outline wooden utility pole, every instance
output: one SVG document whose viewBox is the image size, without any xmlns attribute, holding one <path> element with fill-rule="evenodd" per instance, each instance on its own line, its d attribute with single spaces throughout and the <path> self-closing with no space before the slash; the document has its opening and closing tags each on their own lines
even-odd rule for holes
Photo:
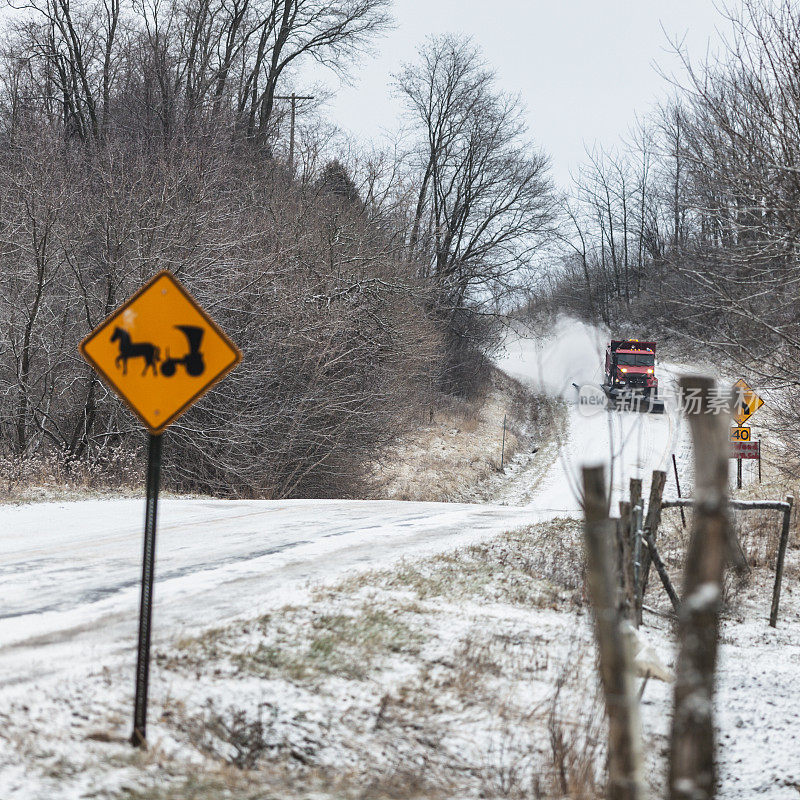
<svg viewBox="0 0 800 800">
<path fill-rule="evenodd" d="M 716 774 L 715 741 L 713 716 L 715 675 L 723 575 L 729 552 L 731 535 L 728 508 L 728 426 L 724 415 L 711 413 L 710 401 L 715 382 L 709 377 L 693 376 L 680 379 L 682 393 L 699 393 L 700 406 L 688 414 L 693 440 L 695 470 L 694 513 L 684 576 L 683 597 L 678 610 L 679 653 L 677 658 L 669 772 L 669 800 L 711 800 L 715 796 Z"/>
<path fill-rule="evenodd" d="M 290 175 L 294 176 L 294 161 L 295 139 L 296 111 L 296 106 L 298 101 L 315 99 L 314 96 L 304 96 L 293 93 L 290 95 L 275 95 L 273 99 L 286 100 L 291 100 L 290 131 L 289 162 Z"/>
<path fill-rule="evenodd" d="M 594 614 L 596 636 L 598 644 L 601 678 L 609 724 L 608 757 L 608 783 L 606 797 L 610 800 L 642 800 L 646 795 L 642 764 L 642 747 L 638 700 L 635 694 L 632 667 L 632 655 L 623 635 L 621 624 L 624 619 L 617 606 L 617 586 L 612 549 L 615 524 L 608 516 L 608 500 L 605 493 L 604 471 L 601 466 L 583 469 L 585 505 L 585 534 L 588 586 Z"/>
</svg>

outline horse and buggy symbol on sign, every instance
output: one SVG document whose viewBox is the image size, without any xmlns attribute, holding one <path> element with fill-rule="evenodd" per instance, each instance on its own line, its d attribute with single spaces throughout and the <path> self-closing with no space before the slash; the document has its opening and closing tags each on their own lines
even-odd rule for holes
<svg viewBox="0 0 800 800">
<path fill-rule="evenodd" d="M 240 362 L 242 353 L 177 279 L 167 271 L 162 271 L 94 329 L 80 345 L 81 352 L 109 386 L 125 401 L 153 435 L 158 435 Z"/>
<path fill-rule="evenodd" d="M 160 362 L 160 375 L 169 378 L 176 374 L 178 366 L 183 366 L 187 374 L 192 377 L 200 377 L 205 370 L 204 358 L 200 349 L 204 333 L 203 328 L 191 325 L 174 325 L 186 337 L 188 350 L 181 358 L 171 357 L 169 347 L 165 348 L 167 357 L 162 363 L 160 347 L 150 342 L 134 342 L 129 332 L 117 325 L 114 329 L 111 338 L 111 343 L 118 342 L 119 353 L 115 360 L 116 369 L 121 369 L 123 375 L 127 375 L 127 366 L 130 359 L 140 358 L 144 359 L 143 377 L 151 369 L 153 376 L 158 376 Z"/>
</svg>

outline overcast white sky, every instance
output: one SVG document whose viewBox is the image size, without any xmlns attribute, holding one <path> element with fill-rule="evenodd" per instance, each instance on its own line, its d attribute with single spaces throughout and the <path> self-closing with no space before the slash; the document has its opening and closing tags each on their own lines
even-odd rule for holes
<svg viewBox="0 0 800 800">
<path fill-rule="evenodd" d="M 397 129 L 400 112 L 398 100 L 390 92 L 390 75 L 404 62 L 414 59 L 416 46 L 430 33 L 451 32 L 470 34 L 482 48 L 489 63 L 496 69 L 502 88 L 519 93 L 528 109 L 531 136 L 552 157 L 553 177 L 565 187 L 571 170 L 581 162 L 586 143 L 613 146 L 634 120 L 635 114 L 645 112 L 668 89 L 653 67 L 657 63 L 670 72 L 680 67 L 677 59 L 670 54 L 665 33 L 683 38 L 694 59 L 702 58 L 718 39 L 716 28 L 725 29 L 724 21 L 715 10 L 713 0 L 492 0 L 394 0 L 397 28 L 379 43 L 380 55 L 364 61 L 357 73 L 354 87 L 342 87 L 327 108 L 336 124 L 360 137 L 378 139 L 383 131 Z"/>
</svg>

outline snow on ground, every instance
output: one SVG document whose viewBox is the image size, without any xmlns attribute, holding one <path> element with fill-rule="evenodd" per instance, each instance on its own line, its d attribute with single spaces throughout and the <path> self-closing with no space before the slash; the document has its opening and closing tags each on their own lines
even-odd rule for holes
<svg viewBox="0 0 800 800">
<path fill-rule="evenodd" d="M 496 503 L 500 498 L 498 492 L 506 482 L 507 470 L 518 454 L 517 462 L 542 469 L 551 465 L 544 451 L 553 440 L 555 431 L 560 428 L 561 404 L 546 396 L 532 396 L 519 383 L 498 370 L 493 370 L 485 395 L 471 399 L 441 398 L 437 404 L 427 408 L 412 435 L 404 437 L 383 456 L 374 473 L 380 498 L 393 500 Z M 524 505 L 520 501 L 509 504 Z"/>
<path fill-rule="evenodd" d="M 307 580 L 324 580 L 355 567 L 372 567 L 425 548 L 447 547 L 569 512 L 579 513 L 578 481 L 582 462 L 612 462 L 616 497 L 625 489 L 629 477 L 647 477 L 653 468 L 665 468 L 675 439 L 676 426 L 671 415 L 588 413 L 572 404 L 555 467 L 540 477 L 533 497 L 525 507 L 380 501 L 228 501 L 204 499 L 168 499 L 161 502 L 157 551 L 156 636 L 180 635 L 185 629 L 259 612 L 270 592 L 283 592 Z M 141 555 L 142 503 L 134 500 L 31 504 L 0 509 L 4 535 L 0 536 L 0 686 L 28 681 L 59 670 L 62 662 L 74 665 L 76 649 L 87 662 L 125 651 L 135 630 Z M 536 350 L 523 338 L 502 364 L 517 375 L 536 383 L 542 349 L 554 364 L 577 365 L 583 353 L 581 374 L 565 372 L 549 389 L 564 378 L 597 379 L 596 333 L 579 325 L 570 337 L 560 331 Z"/>
<path fill-rule="evenodd" d="M 511 464 L 505 485 L 498 485 L 496 504 L 456 504 L 348 501 L 224 501 L 204 499 L 166 499 L 160 509 L 154 630 L 156 648 L 169 650 L 176 641 L 209 627 L 258 616 L 276 606 L 307 597 L 309 583 L 327 582 L 354 571 L 391 567 L 402 558 L 415 558 L 496 536 L 502 532 L 567 514 L 578 517 L 580 468 L 585 463 L 608 465 L 615 502 L 622 497 L 632 476 L 644 479 L 646 494 L 652 469 L 670 469 L 672 452 L 677 455 L 685 495 L 691 492 L 691 450 L 687 430 L 674 408 L 663 415 L 612 413 L 581 404 L 573 384 L 599 383 L 605 334 L 579 322 L 561 320 L 552 335 L 537 339 L 521 336 L 510 342 L 500 366 L 519 379 L 566 399 L 566 423 L 548 471 L 521 457 Z M 81 698 L 93 720 L 109 708 L 123 715 L 130 701 L 130 685 L 119 685 L 118 676 L 133 675 L 141 552 L 142 500 L 107 500 L 0 507 L 0 705 L 8 709 L 0 737 L 0 797 L 56 800 L 57 785 L 50 782 L 44 794 L 37 794 L 21 754 L 36 759 L 36 725 L 62 726 L 68 740 L 73 712 L 80 717 Z M 741 623 L 726 623 L 721 658 L 720 715 L 722 751 L 722 799 L 739 800 L 759 795 L 782 800 L 797 796 L 797 744 L 800 727 L 790 696 L 799 676 L 800 598 L 787 593 L 784 618 L 777 633 L 765 627 L 764 587 L 759 587 L 758 613 Z M 669 692 L 662 687 L 647 690 L 644 719 L 651 736 L 660 736 L 669 708 Z M 658 363 L 663 392 L 672 387 L 680 367 Z M 660 648 L 669 650 L 669 630 L 653 626 Z M 74 780 L 68 797 L 84 797 Z M 667 494 L 674 496 L 674 479 L 669 471 Z M 71 705 L 69 715 L 58 704 L 60 696 Z M 775 686 L 774 707 L 764 697 Z"/>
<path fill-rule="evenodd" d="M 339 584 L 312 589 L 302 602 L 274 604 L 269 613 L 155 647 L 149 733 L 152 754 L 137 755 L 124 741 L 129 729 L 130 685 L 118 688 L 125 675 L 119 664 L 60 681 L 57 700 L 35 685 L 8 703 L 0 716 L 13 732 L 14 750 L 0 737 L 0 797 L 84 797 L 217 800 L 233 778 L 241 797 L 306 798 L 315 787 L 321 797 L 353 798 L 374 797 L 489 797 L 534 796 L 533 786 L 555 781 L 558 765 L 572 769 L 573 753 L 552 754 L 550 719 L 570 747 L 584 738 L 574 723 L 590 706 L 597 715 L 590 625 L 581 597 L 580 524 L 558 522 L 450 552 L 352 576 Z M 560 702 L 553 700 L 552 686 L 565 681 Z M 245 775 L 224 767 L 231 764 L 257 771 Z M 29 763 L 13 764 L 14 753 L 24 752 Z M 596 775 L 598 765 L 590 758 L 586 763 Z M 561 561 L 565 545 L 573 557 Z M 549 577 L 533 578 L 533 568 Z"/>
<path fill-rule="evenodd" d="M 798 682 L 800 678 L 800 596 L 796 583 L 800 570 L 800 551 L 796 547 L 788 556 L 778 626 L 775 630 L 768 625 L 773 574 L 768 567 L 755 570 L 746 588 L 732 593 L 721 622 L 715 709 L 719 755 L 719 800 L 751 800 L 756 797 L 771 800 L 796 800 L 800 792 L 800 709 L 796 701 Z M 666 758 L 672 697 L 671 687 L 657 683 L 648 685 L 642 704 L 643 727 L 651 748 L 662 749 Z M 663 649 L 672 650 L 670 623 L 646 613 L 646 634 Z M 648 601 L 665 611 L 669 605 L 660 589 Z"/>
<path fill-rule="evenodd" d="M 536 508 L 570 508 L 577 513 L 580 509 L 579 494 L 580 470 L 583 465 L 605 464 L 612 491 L 612 508 L 627 494 L 630 478 L 643 478 L 645 495 L 649 489 L 649 480 L 654 469 L 669 470 L 667 494 L 675 491 L 670 457 L 675 453 L 682 476 L 691 463 L 691 448 L 687 427 L 675 403 L 668 403 L 664 414 L 629 413 L 608 413 L 599 388 L 603 378 L 605 348 L 609 335 L 597 327 L 562 317 L 546 337 L 535 339 L 515 333 L 508 338 L 504 357 L 497 362 L 500 368 L 535 389 L 564 398 L 569 411 L 556 466 L 548 473 L 538 488 L 533 504 Z M 659 395 L 674 398 L 681 368 L 656 360 L 656 371 L 660 381 Z"/>
<path fill-rule="evenodd" d="M 401 555 L 420 554 L 445 545 L 454 546 L 512 528 L 536 518 L 529 511 L 510 507 L 380 501 L 231 501 L 204 499 L 167 499 L 160 504 L 157 549 L 154 634 L 158 641 L 240 616 L 263 613 L 278 595 L 283 598 L 308 581 L 325 581 L 350 569 L 382 566 Z M 42 504 L 0 507 L 3 530 L 0 549 L 0 692 L 51 676 L 78 671 L 116 654 L 130 659 L 137 624 L 141 557 L 142 501 L 122 500 Z"/>
<path fill-rule="evenodd" d="M 779 628 L 771 629 L 767 623 L 769 608 L 764 601 L 769 595 L 771 582 L 762 579 L 769 574 L 761 576 L 737 616 L 723 622 L 719 666 L 719 693 L 717 701 L 719 740 L 722 749 L 721 770 L 722 796 L 727 800 L 746 800 L 759 796 L 777 800 L 795 800 L 800 794 L 800 710 L 797 703 L 798 682 L 800 678 L 800 607 L 795 587 L 787 586 L 784 592 Z M 792 560 L 797 571 L 796 553 Z"/>
</svg>

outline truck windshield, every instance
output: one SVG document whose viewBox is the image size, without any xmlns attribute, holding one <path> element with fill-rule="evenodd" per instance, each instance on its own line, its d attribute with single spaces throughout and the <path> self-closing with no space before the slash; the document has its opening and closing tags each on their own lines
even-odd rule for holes
<svg viewBox="0 0 800 800">
<path fill-rule="evenodd" d="M 624 366 L 654 367 L 654 356 L 651 354 L 625 354 L 621 353 L 617 355 L 617 365 Z"/>
</svg>

